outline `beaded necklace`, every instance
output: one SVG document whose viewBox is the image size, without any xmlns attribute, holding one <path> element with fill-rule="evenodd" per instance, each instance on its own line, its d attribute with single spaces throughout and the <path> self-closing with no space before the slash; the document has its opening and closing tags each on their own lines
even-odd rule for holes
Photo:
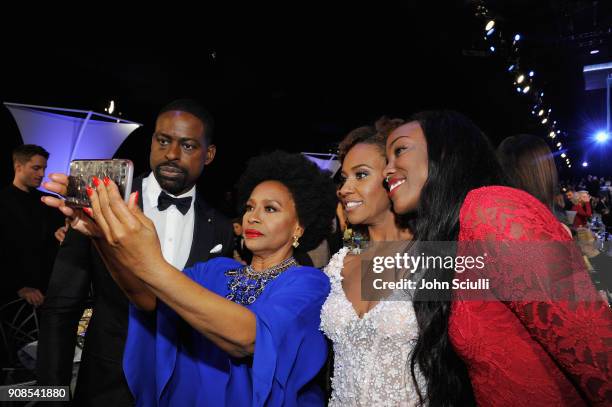
<svg viewBox="0 0 612 407">
<path fill-rule="evenodd" d="M 298 264 L 294 258 L 290 257 L 277 265 L 257 273 L 250 265 L 231 270 L 225 272 L 226 276 L 231 277 L 228 282 L 228 288 L 231 292 L 225 296 L 226 298 L 236 303 L 243 305 L 252 305 L 262 292 L 268 283 L 276 278 L 283 272 L 289 268 Z"/>
</svg>

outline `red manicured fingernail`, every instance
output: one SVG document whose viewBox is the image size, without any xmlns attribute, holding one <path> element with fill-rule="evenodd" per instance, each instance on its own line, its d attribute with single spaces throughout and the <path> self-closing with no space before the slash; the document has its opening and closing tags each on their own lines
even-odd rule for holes
<svg viewBox="0 0 612 407">
<path fill-rule="evenodd" d="M 103 181 L 106 187 L 107 186 L 110 184 L 110 180 L 111 181 L 109 177 L 105 176 L 103 180 Z"/>
<path fill-rule="evenodd" d="M 89 186 L 86 187 L 86 192 L 89 197 L 91 197 L 93 194 L 93 189 Z"/>
<path fill-rule="evenodd" d="M 88 216 L 93 217 L 93 213 L 91 208 L 83 208 L 83 212 L 85 212 Z"/>
<path fill-rule="evenodd" d="M 93 183 L 96 186 L 94 187 L 98 187 L 100 183 L 100 181 L 95 175 L 92 179 Z"/>
<path fill-rule="evenodd" d="M 136 204 L 138 203 L 139 193 L 139 191 L 136 191 L 135 195 L 134 200 Z"/>
</svg>

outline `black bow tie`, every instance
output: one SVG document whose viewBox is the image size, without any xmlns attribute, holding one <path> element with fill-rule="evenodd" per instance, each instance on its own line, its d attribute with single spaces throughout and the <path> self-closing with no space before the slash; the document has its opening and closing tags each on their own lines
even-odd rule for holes
<svg viewBox="0 0 612 407">
<path fill-rule="evenodd" d="M 175 198 L 162 191 L 158 198 L 158 210 L 162 211 L 166 210 L 170 205 L 175 205 L 178 210 L 184 215 L 187 213 L 191 205 L 192 197 Z"/>
</svg>

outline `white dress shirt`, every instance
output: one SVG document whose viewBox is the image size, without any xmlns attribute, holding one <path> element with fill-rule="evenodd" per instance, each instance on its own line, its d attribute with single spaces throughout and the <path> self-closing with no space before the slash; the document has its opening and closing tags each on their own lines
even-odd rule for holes
<svg viewBox="0 0 612 407">
<path fill-rule="evenodd" d="M 160 241 L 163 255 L 166 261 L 178 269 L 182 271 L 189 257 L 193 239 L 195 218 L 194 207 L 196 193 L 195 186 L 185 193 L 179 196 L 169 195 L 177 198 L 192 197 L 191 205 L 187 213 L 184 215 L 173 205 L 169 206 L 165 211 L 158 211 L 158 198 L 162 190 L 153 173 L 151 172 L 148 177 L 144 178 L 142 184 L 143 208 L 144 214 L 154 222 Z"/>
</svg>

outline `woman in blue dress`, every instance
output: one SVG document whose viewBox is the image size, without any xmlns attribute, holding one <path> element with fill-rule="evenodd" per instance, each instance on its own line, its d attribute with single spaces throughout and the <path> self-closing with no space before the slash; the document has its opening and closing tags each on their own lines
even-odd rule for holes
<svg viewBox="0 0 612 407">
<path fill-rule="evenodd" d="M 324 396 L 313 380 L 324 364 L 327 356 L 327 345 L 319 328 L 321 307 L 329 292 L 328 278 L 318 269 L 298 265 L 292 254 L 296 247 L 307 250 L 316 247 L 329 231 L 336 207 L 335 188 L 330 178 L 302 155 L 277 152 L 251 160 L 239 186 L 240 201 L 244 206 L 243 226 L 246 245 L 253 253 L 252 264 L 245 266 L 229 258 L 216 258 L 179 272 L 164 260 L 153 223 L 138 209 L 136 195 L 132 194 L 128 203 L 124 203 L 115 184 L 107 178 L 89 191 L 92 208 L 85 210 L 95 221 L 63 205 L 59 200 L 45 202 L 56 207 L 72 219 L 73 227 L 91 236 L 114 278 L 130 299 L 129 329 L 124 358 L 124 372 L 138 406 L 251 406 L 324 406 Z M 62 194 L 66 189 L 66 175 L 53 174 L 46 188 Z"/>
</svg>

